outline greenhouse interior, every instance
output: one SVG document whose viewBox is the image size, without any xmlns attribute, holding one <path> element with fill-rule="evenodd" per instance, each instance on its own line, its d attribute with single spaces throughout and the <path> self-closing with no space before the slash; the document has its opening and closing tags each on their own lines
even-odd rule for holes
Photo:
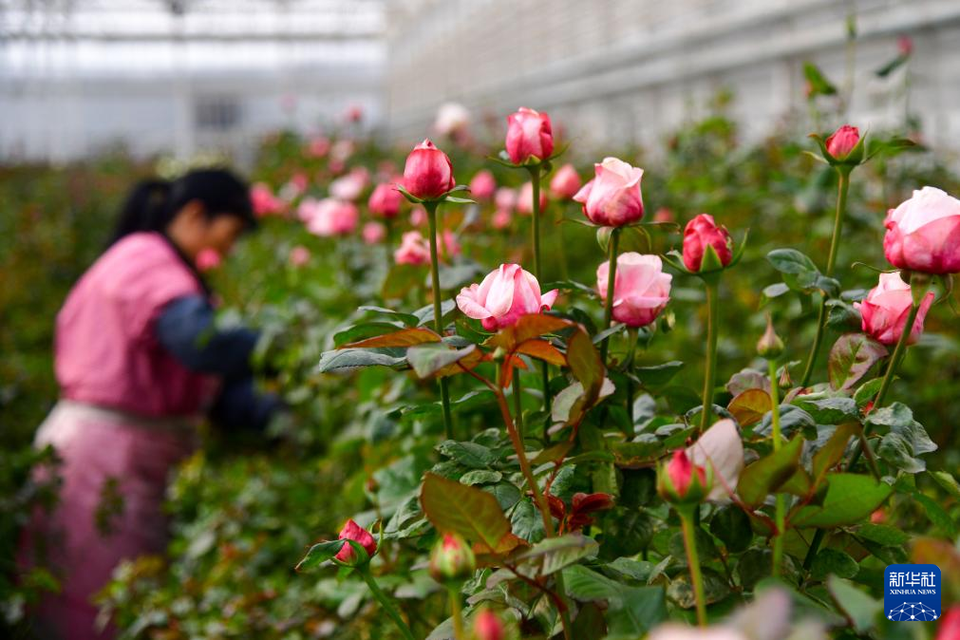
<svg viewBox="0 0 960 640">
<path fill-rule="evenodd" d="M 945 0 L 0 0 L 0 582 L 0 637 L 29 640 L 329 639 L 334 640 L 960 640 L 960 305 L 960 2 Z"/>
</svg>

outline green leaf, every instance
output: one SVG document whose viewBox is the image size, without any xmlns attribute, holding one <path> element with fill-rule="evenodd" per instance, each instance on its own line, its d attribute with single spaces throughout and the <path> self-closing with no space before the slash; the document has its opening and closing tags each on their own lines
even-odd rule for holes
<svg viewBox="0 0 960 640">
<path fill-rule="evenodd" d="M 365 305 L 358 307 L 358 311 L 365 312 L 370 312 L 393 317 L 399 320 L 409 327 L 414 327 L 419 324 L 419 320 L 416 315 L 413 314 L 376 306 Z"/>
<path fill-rule="evenodd" d="M 382 322 L 371 322 L 354 325 L 336 333 L 334 336 L 334 344 L 338 347 L 348 343 L 366 339 L 372 337 L 391 333 L 403 328 L 404 326 L 396 323 Z"/>
<path fill-rule="evenodd" d="M 684 363 L 680 361 L 670 361 L 657 365 L 637 367 L 631 371 L 640 382 L 647 386 L 659 386 L 667 383 L 684 367 Z"/>
<path fill-rule="evenodd" d="M 768 286 L 763 289 L 759 306 L 762 308 L 773 299 L 781 296 L 789 292 L 790 288 L 786 283 L 780 282 Z"/>
<path fill-rule="evenodd" d="M 855 391 L 853 398 L 859 408 L 864 408 L 867 404 L 873 400 L 882 385 L 883 377 L 878 377 L 864 383 Z"/>
<path fill-rule="evenodd" d="M 945 471 L 928 471 L 929 475 L 956 500 L 960 501 L 960 485 L 953 475 Z"/>
<path fill-rule="evenodd" d="M 808 505 L 802 507 L 789 519 L 794 526 L 829 528 L 838 526 L 855 524 L 869 517 L 890 495 L 892 488 L 887 484 L 875 481 L 873 477 L 846 473 L 827 474 L 827 491 L 822 505 Z"/>
<path fill-rule="evenodd" d="M 923 506 L 928 518 L 935 526 L 943 531 L 952 538 L 958 535 L 958 527 L 951 517 L 937 501 L 917 491 L 913 493 L 913 498 Z"/>
<path fill-rule="evenodd" d="M 866 427 L 878 432 L 888 431 L 882 438 L 877 452 L 881 458 L 895 467 L 909 473 L 918 473 L 926 469 L 926 463 L 917 456 L 935 451 L 938 447 L 929 437 L 922 425 L 913 418 L 912 410 L 902 403 L 896 402 L 888 406 L 875 410 L 866 417 Z"/>
<path fill-rule="evenodd" d="M 567 594 L 577 600 L 584 602 L 607 600 L 610 605 L 606 617 L 611 635 L 618 634 L 631 637 L 645 634 L 666 617 L 666 608 L 663 588 L 658 586 L 644 587 L 627 587 L 581 565 L 574 565 L 562 571 Z"/>
<path fill-rule="evenodd" d="M 461 476 L 459 481 L 463 484 L 471 486 L 482 484 L 498 483 L 502 478 L 503 474 L 498 471 L 479 469 L 468 472 Z"/>
<path fill-rule="evenodd" d="M 853 578 L 859 571 L 859 565 L 850 555 L 838 549 L 828 548 L 820 550 L 814 559 L 811 569 L 811 576 L 817 580 L 823 580 L 832 574 L 841 578 Z"/>
<path fill-rule="evenodd" d="M 776 490 L 796 472 L 803 446 L 803 438 L 798 436 L 791 440 L 779 450 L 747 466 L 740 475 L 738 486 L 738 492 L 744 503 L 751 507 L 755 508 L 763 503 L 768 495 Z"/>
<path fill-rule="evenodd" d="M 832 575 L 827 581 L 827 589 L 838 608 L 853 626 L 855 631 L 862 634 L 871 628 L 877 615 L 882 609 L 882 602 L 875 599 L 864 592 L 861 588 L 846 580 Z"/>
<path fill-rule="evenodd" d="M 739 553 L 745 551 L 749 546 L 753 538 L 749 516 L 737 505 L 726 505 L 719 508 L 710 521 L 710 532 L 722 541 L 729 553 Z"/>
<path fill-rule="evenodd" d="M 485 469 L 497 460 L 497 455 L 487 447 L 473 442 L 463 441 L 447 440 L 437 445 L 437 450 L 440 454 L 453 459 L 462 464 L 473 469 Z"/>
<path fill-rule="evenodd" d="M 544 539 L 535 545 L 528 551 L 519 556 L 519 560 L 532 564 L 538 564 L 540 576 L 548 575 L 578 562 L 582 559 L 595 556 L 599 546 L 596 541 L 577 532 L 557 537 Z"/>
<path fill-rule="evenodd" d="M 632 509 L 617 507 L 605 515 L 602 522 L 603 539 L 601 549 L 602 558 L 612 559 L 636 555 L 649 546 L 655 530 L 655 523 L 652 517 L 646 512 L 636 508 Z"/>
<path fill-rule="evenodd" d="M 476 345 L 470 345 L 462 349 L 451 349 L 444 343 L 429 343 L 408 348 L 406 359 L 420 378 L 426 378 L 435 374 L 446 367 L 464 359 L 476 350 Z"/>
<path fill-rule="evenodd" d="M 892 526 L 869 523 L 864 523 L 857 528 L 854 535 L 877 543 L 883 546 L 903 546 L 910 540 L 910 536 L 902 530 Z"/>
<path fill-rule="evenodd" d="M 338 554 L 346 541 L 341 539 L 339 540 L 325 541 L 313 545 L 308 551 L 304 558 L 296 565 L 295 570 L 299 572 L 310 571 L 317 568 L 334 557 Z"/>
<path fill-rule="evenodd" d="M 422 511 L 438 531 L 457 533 L 470 541 L 482 544 L 493 553 L 503 550 L 504 544 L 510 536 L 511 526 L 494 496 L 484 491 L 439 476 L 428 472 L 424 476 L 420 494 Z"/>
<path fill-rule="evenodd" d="M 855 384 L 865 376 L 873 365 L 888 354 L 886 347 L 873 339 L 863 334 L 845 334 L 838 339 L 831 349 L 828 361 L 828 373 L 831 386 L 835 390 L 850 391 Z"/>
<path fill-rule="evenodd" d="M 775 269 L 782 273 L 784 282 L 790 289 L 808 294 L 818 290 L 824 291 L 831 295 L 837 295 L 839 291 L 839 283 L 835 280 L 822 275 L 810 258 L 795 249 L 777 249 L 767 253 L 767 259 Z"/>
<path fill-rule="evenodd" d="M 643 434 L 634 442 L 614 442 L 609 445 L 610 450 L 614 455 L 617 467 L 633 469 L 649 466 L 655 462 L 667 452 L 664 443 L 651 434 Z"/>
<path fill-rule="evenodd" d="M 859 410 L 857 404 L 852 398 L 842 397 L 825 398 L 817 400 L 806 400 L 802 395 L 794 401 L 810 414 L 817 424 L 828 425 L 836 425 L 845 422 L 859 420 Z"/>
<path fill-rule="evenodd" d="M 369 349 L 339 349 L 322 353 L 317 369 L 318 373 L 326 373 L 334 371 L 372 366 L 384 366 L 393 367 L 404 363 L 406 358 L 393 356 Z"/>
<path fill-rule="evenodd" d="M 811 62 L 805 62 L 803 66 L 804 75 L 809 85 L 809 89 L 808 96 L 811 98 L 820 95 L 837 95 L 837 88 L 829 81 L 816 65 Z"/>
</svg>

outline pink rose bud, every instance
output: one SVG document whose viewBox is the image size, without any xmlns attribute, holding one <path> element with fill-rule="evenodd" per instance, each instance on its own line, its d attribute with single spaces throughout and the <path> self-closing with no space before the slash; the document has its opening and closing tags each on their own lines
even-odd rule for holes
<svg viewBox="0 0 960 640">
<path fill-rule="evenodd" d="M 404 264 L 417 266 L 431 264 L 430 246 L 427 239 L 425 239 L 419 231 L 410 231 L 404 233 L 401 240 L 401 245 L 394 253 L 394 259 L 397 264 Z"/>
<path fill-rule="evenodd" d="M 895 267 L 934 274 L 960 273 L 960 202 L 939 189 L 927 186 L 913 192 L 913 196 L 888 213 L 885 224 L 887 230 L 884 239 L 884 250 L 887 260 Z"/>
<path fill-rule="evenodd" d="M 337 539 L 346 540 L 352 540 L 360 544 L 367 553 L 368 557 L 373 557 L 377 550 L 377 544 L 375 539 L 368 531 L 361 527 L 351 519 L 346 522 Z M 347 564 L 353 564 L 364 561 L 357 558 L 357 554 L 349 543 L 346 543 L 336 555 L 336 559 Z"/>
<path fill-rule="evenodd" d="M 613 319 L 632 327 L 646 326 L 657 318 L 668 302 L 671 287 L 672 275 L 663 272 L 661 259 L 655 255 L 644 255 L 634 252 L 629 252 L 618 255 L 614 287 Z M 597 286 L 602 300 L 606 300 L 607 291 L 609 283 L 609 261 L 605 261 L 597 268 Z"/>
<path fill-rule="evenodd" d="M 699 272 L 701 268 L 705 250 L 709 246 L 713 248 L 722 265 L 727 266 L 732 259 L 732 239 L 725 228 L 717 226 L 712 216 L 708 214 L 701 214 L 689 221 L 684 231 L 682 258 L 685 265 L 691 272 Z"/>
<path fill-rule="evenodd" d="M 858 128 L 848 125 L 843 125 L 835 131 L 832 135 L 828 137 L 825 143 L 828 152 L 835 158 L 839 160 L 845 159 L 858 143 L 860 139 Z"/>
<path fill-rule="evenodd" d="M 956 640 L 960 639 L 960 605 L 954 605 L 941 617 L 935 640 Z"/>
<path fill-rule="evenodd" d="M 282 212 L 283 208 L 283 202 L 275 196 L 270 188 L 266 183 L 258 182 L 251 187 L 250 196 L 252 206 L 255 213 L 258 217 L 264 217 Z"/>
<path fill-rule="evenodd" d="M 297 245 L 291 249 L 289 256 L 289 262 L 292 266 L 299 267 L 307 265 L 311 258 L 311 253 L 305 246 Z"/>
<path fill-rule="evenodd" d="M 399 213 L 403 198 L 402 194 L 398 191 L 394 184 L 377 184 L 368 201 L 368 207 L 371 213 L 379 218 L 390 219 L 397 217 Z"/>
<path fill-rule="evenodd" d="M 702 502 L 709 492 L 709 480 L 704 468 L 693 463 L 689 458 L 684 449 L 677 449 L 670 461 L 660 467 L 658 475 L 658 492 L 666 501 L 677 504 L 696 503 Z"/>
<path fill-rule="evenodd" d="M 608 157 L 601 163 L 595 165 L 595 178 L 587 183 L 572 199 L 583 204 L 583 212 L 592 223 L 602 226 L 617 227 L 639 221 L 643 216 L 644 210 L 640 186 L 643 170 L 632 166 L 616 158 Z"/>
<path fill-rule="evenodd" d="M 900 55 L 904 57 L 911 55 L 914 47 L 912 39 L 908 36 L 900 36 L 898 39 L 898 50 Z"/>
<path fill-rule="evenodd" d="M 516 203 L 516 208 L 517 212 L 528 215 L 533 213 L 533 187 L 532 182 L 527 182 L 521 186 Z M 545 193 L 541 188 L 540 195 L 540 211 L 543 212 L 547 205 L 547 198 Z"/>
<path fill-rule="evenodd" d="M 365 224 L 362 230 L 362 235 L 363 241 L 367 244 L 377 244 L 383 241 L 386 236 L 386 227 L 381 223 L 373 221 Z"/>
<path fill-rule="evenodd" d="M 436 147 L 428 138 L 421 143 L 407 156 L 404 172 L 404 186 L 409 193 L 416 197 L 427 200 L 435 199 L 451 190 L 456 184 L 454 179 L 451 161 L 447 155 Z"/>
<path fill-rule="evenodd" d="M 491 220 L 492 225 L 494 229 L 501 230 L 505 229 L 510 226 L 513 216 L 510 210 L 504 209 L 498 209 L 494 214 Z"/>
<path fill-rule="evenodd" d="M 517 194 L 515 190 L 507 187 L 501 187 L 496 191 L 495 198 L 495 205 L 497 209 L 512 213 L 517 204 Z"/>
<path fill-rule="evenodd" d="M 220 254 L 215 250 L 211 248 L 204 248 L 196 255 L 196 266 L 199 271 L 204 272 L 218 268 L 222 262 Z"/>
<path fill-rule="evenodd" d="M 462 248 L 455 234 L 448 229 L 444 229 L 441 234 L 442 241 L 438 244 L 438 249 L 440 257 L 448 259 L 462 254 Z"/>
<path fill-rule="evenodd" d="M 331 145 L 329 139 L 321 135 L 318 135 L 311 138 L 308 144 L 307 151 L 308 156 L 316 159 L 323 158 L 330 150 Z"/>
<path fill-rule="evenodd" d="M 664 223 L 669 223 L 674 222 L 675 218 L 673 213 L 671 209 L 664 207 L 660 207 L 655 213 L 653 218 L 655 222 Z"/>
<path fill-rule="evenodd" d="M 470 193 L 475 199 L 485 201 L 492 198 L 496 190 L 496 182 L 492 173 L 488 170 L 481 170 L 474 176 L 469 185 Z"/>
<path fill-rule="evenodd" d="M 558 293 L 556 289 L 541 295 L 540 285 L 535 276 L 524 270 L 518 264 L 502 264 L 498 269 L 487 275 L 479 285 L 475 284 L 462 288 L 460 293 L 456 298 L 457 305 L 468 317 L 480 320 L 484 328 L 491 331 L 515 324 L 521 315 L 540 313 L 544 310 L 549 310 L 556 300 Z"/>
<path fill-rule="evenodd" d="M 854 303 L 853 307 L 859 310 L 862 318 L 862 331 L 881 343 L 888 345 L 896 344 L 900 339 L 913 303 L 910 285 L 904 282 L 898 272 L 880 274 L 878 286 L 870 290 L 863 302 Z M 908 344 L 915 343 L 923 330 L 924 319 L 934 299 L 934 292 L 928 292 L 922 301 L 908 340 Z"/>
<path fill-rule="evenodd" d="M 352 170 L 347 174 L 337 179 L 330 183 L 329 190 L 331 196 L 341 200 L 352 201 L 356 200 L 367 186 L 369 181 L 369 171 L 365 168 L 360 167 Z"/>
<path fill-rule="evenodd" d="M 551 180 L 550 185 L 550 191 L 554 198 L 559 199 L 572 199 L 581 188 L 582 182 L 579 175 L 573 165 L 568 163 L 559 168 Z"/>
<path fill-rule="evenodd" d="M 431 552 L 429 564 L 429 573 L 437 582 L 444 582 L 450 580 L 463 580 L 473 575 L 476 568 L 475 556 L 470 546 L 460 535 L 453 533 L 445 533 L 442 537 L 434 546 Z"/>
<path fill-rule="evenodd" d="M 515 164 L 523 164 L 531 157 L 544 160 L 550 157 L 553 152 L 554 146 L 550 117 L 545 113 L 540 113 L 529 108 L 521 107 L 517 112 L 508 116 L 508 129 L 506 137 L 506 149 L 511 161 Z"/>
<path fill-rule="evenodd" d="M 356 104 L 349 106 L 345 113 L 345 120 L 352 123 L 356 123 L 361 121 L 363 117 L 363 106 Z"/>
<path fill-rule="evenodd" d="M 504 625 L 499 616 L 490 609 L 486 608 L 475 615 L 473 626 L 473 633 L 476 640 L 505 640 L 506 636 L 506 630 Z"/>
</svg>

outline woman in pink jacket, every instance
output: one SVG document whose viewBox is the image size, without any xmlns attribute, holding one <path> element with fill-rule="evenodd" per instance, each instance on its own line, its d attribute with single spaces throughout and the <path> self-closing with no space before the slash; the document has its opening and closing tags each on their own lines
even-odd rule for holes
<svg viewBox="0 0 960 640">
<path fill-rule="evenodd" d="M 171 182 L 151 181 L 139 185 L 127 200 L 112 244 L 75 285 L 56 320 L 55 371 L 61 390 L 60 400 L 36 434 L 36 446 L 52 445 L 63 460 L 60 501 L 54 513 L 38 514 L 24 536 L 22 563 L 46 562 L 62 579 L 62 591 L 39 604 L 34 616 L 36 630 L 42 638 L 84 639 L 113 637 L 113 629 L 95 630 L 96 608 L 90 598 L 105 585 L 119 561 L 165 550 L 167 532 L 162 508 L 168 476 L 173 466 L 191 453 L 196 445 L 195 424 L 206 415 L 228 426 L 263 428 L 280 404 L 275 397 L 255 393 L 249 359 L 258 335 L 244 328 L 216 331 L 209 292 L 195 264 L 202 251 L 226 255 L 240 234 L 256 226 L 246 184 L 226 170 L 198 170 Z M 120 496 L 120 508 L 105 527 L 98 508 L 104 495 Z"/>
</svg>

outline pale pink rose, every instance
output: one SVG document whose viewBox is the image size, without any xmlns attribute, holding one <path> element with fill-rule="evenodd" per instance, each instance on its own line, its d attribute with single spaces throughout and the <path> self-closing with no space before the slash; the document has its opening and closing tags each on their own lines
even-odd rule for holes
<svg viewBox="0 0 960 640">
<path fill-rule="evenodd" d="M 496 190 L 496 182 L 492 173 L 488 170 L 481 170 L 474 176 L 469 185 L 471 195 L 478 200 L 485 201 L 492 198 Z"/>
<path fill-rule="evenodd" d="M 395 218 L 399 213 L 403 197 L 394 184 L 383 183 L 376 186 L 368 201 L 368 207 L 371 213 L 380 218 L 389 219 Z"/>
<path fill-rule="evenodd" d="M 307 156 L 318 159 L 325 157 L 330 150 L 331 146 L 330 140 L 327 137 L 320 135 L 316 135 L 310 139 L 307 148 Z"/>
<path fill-rule="evenodd" d="M 357 227 L 359 220 L 359 211 L 353 203 L 328 198 L 317 203 L 311 218 L 307 221 L 306 226 L 309 232 L 322 237 L 327 237 L 351 234 Z"/>
<path fill-rule="evenodd" d="M 554 144 L 550 119 L 546 113 L 540 113 L 532 109 L 521 107 L 517 112 L 508 116 L 508 128 L 505 145 L 511 161 L 515 164 L 523 164 L 531 157 L 544 160 L 550 157 L 553 152 Z"/>
<path fill-rule="evenodd" d="M 418 231 L 411 231 L 403 233 L 400 246 L 394 253 L 394 259 L 397 264 L 405 264 L 417 266 L 431 264 L 431 259 L 430 248 L 428 240 Z"/>
<path fill-rule="evenodd" d="M 217 268 L 221 265 L 222 261 L 220 254 L 214 249 L 210 248 L 204 248 L 196 255 L 196 266 L 199 271 L 204 272 L 212 270 Z"/>
<path fill-rule="evenodd" d="M 642 255 L 633 251 L 618 255 L 614 287 L 613 319 L 632 327 L 646 326 L 654 321 L 663 310 L 670 298 L 672 275 L 663 272 L 661 259 L 655 255 Z M 605 302 L 609 281 L 609 261 L 605 261 L 597 268 L 597 285 L 601 298 Z"/>
<path fill-rule="evenodd" d="M 500 230 L 508 228 L 512 221 L 513 215 L 511 211 L 506 209 L 497 209 L 491 220 L 492 225 L 495 229 Z"/>
<path fill-rule="evenodd" d="M 470 112 L 461 104 L 453 102 L 449 102 L 441 105 L 438 109 L 434 127 L 439 136 L 456 136 L 461 135 L 466 132 L 470 122 Z"/>
<path fill-rule="evenodd" d="M 416 146 L 406 159 L 404 174 L 404 186 L 409 193 L 424 200 L 434 199 L 449 191 L 456 185 L 453 174 L 452 164 L 448 156 L 434 145 L 428 138 Z"/>
<path fill-rule="evenodd" d="M 288 260 L 289 259 L 289 264 L 295 267 L 301 267 L 306 265 L 310 262 L 311 256 L 309 249 L 302 245 L 297 245 L 291 249 Z"/>
<path fill-rule="evenodd" d="M 647 640 L 750 640 L 750 638 L 737 630 L 719 626 L 704 628 L 700 628 L 679 623 L 669 622 L 657 627 L 647 636 Z"/>
<path fill-rule="evenodd" d="M 848 125 L 843 125 L 836 130 L 825 142 L 828 153 L 838 160 L 845 159 L 858 143 L 860 138 L 858 128 Z"/>
<path fill-rule="evenodd" d="M 595 178 L 589 182 L 572 198 L 576 201 L 582 203 L 584 213 L 589 220 L 597 225 L 615 227 L 633 223 L 642 219 L 644 210 L 640 186 L 643 170 L 632 166 L 616 158 L 608 157 L 601 163 L 595 165 Z"/>
<path fill-rule="evenodd" d="M 423 207 L 417 206 L 411 211 L 410 218 L 410 224 L 414 227 L 419 227 L 428 223 L 428 215 L 426 211 Z"/>
<path fill-rule="evenodd" d="M 516 264 L 502 264 L 498 269 L 487 275 L 479 285 L 475 284 L 463 288 L 456 298 L 458 307 L 469 317 L 480 320 L 485 328 L 490 331 L 515 324 L 521 315 L 537 313 L 550 309 L 556 300 L 559 291 L 555 289 L 542 295 L 537 278 Z"/>
<path fill-rule="evenodd" d="M 376 222 L 367 222 L 362 229 L 362 238 L 366 244 L 377 244 L 382 242 L 386 236 L 386 228 L 382 223 Z"/>
<path fill-rule="evenodd" d="M 699 214 L 688 223 L 684 231 L 682 258 L 685 265 L 691 272 L 699 272 L 702 266 L 703 256 L 707 247 L 711 246 L 716 253 L 722 266 L 726 266 L 732 261 L 732 239 L 725 227 L 717 226 L 712 216 L 708 214 Z"/>
<path fill-rule="evenodd" d="M 571 199 L 577 194 L 581 187 L 582 183 L 580 176 L 573 165 L 568 163 L 559 168 L 551 180 L 550 185 L 550 191 L 554 198 L 559 199 Z"/>
<path fill-rule="evenodd" d="M 508 213 L 512 213 L 516 206 L 517 200 L 517 192 L 513 189 L 506 187 L 500 187 L 495 194 L 495 205 L 498 210 L 507 211 Z M 530 199 L 532 203 L 532 195 Z"/>
<path fill-rule="evenodd" d="M 913 196 L 888 213 L 885 223 L 887 229 L 884 240 L 884 250 L 887 260 L 895 267 L 934 274 L 960 273 L 960 201 L 950 196 L 942 190 L 927 186 L 913 192 Z"/>
<path fill-rule="evenodd" d="M 891 345 L 896 344 L 900 339 L 913 303 L 910 285 L 904 282 L 898 272 L 880 274 L 878 286 L 870 290 L 864 300 L 853 305 L 861 314 L 863 332 L 869 335 L 882 344 Z M 916 343 L 923 330 L 924 319 L 934 299 L 934 292 L 928 292 L 922 302 L 908 339 L 908 344 Z"/>
<path fill-rule="evenodd" d="M 521 186 L 516 203 L 516 211 L 525 215 L 529 215 L 533 213 L 533 186 L 532 182 L 527 182 Z M 539 195 L 540 205 L 540 212 L 543 213 L 547 205 L 547 196 L 542 188 Z"/>
<path fill-rule="evenodd" d="M 342 165 L 348 161 L 355 151 L 356 145 L 353 139 L 345 138 L 335 141 L 330 149 L 331 166 L 334 162 Z"/>
<path fill-rule="evenodd" d="M 283 201 L 276 197 L 267 183 L 258 182 L 251 186 L 250 195 L 251 203 L 255 213 L 259 217 L 263 217 L 280 213 L 284 210 L 284 205 Z"/>
<path fill-rule="evenodd" d="M 337 179 L 330 183 L 329 190 L 331 196 L 340 200 L 355 201 L 369 184 L 369 171 L 363 167 L 359 167 L 353 169 L 347 174 Z"/>
</svg>

